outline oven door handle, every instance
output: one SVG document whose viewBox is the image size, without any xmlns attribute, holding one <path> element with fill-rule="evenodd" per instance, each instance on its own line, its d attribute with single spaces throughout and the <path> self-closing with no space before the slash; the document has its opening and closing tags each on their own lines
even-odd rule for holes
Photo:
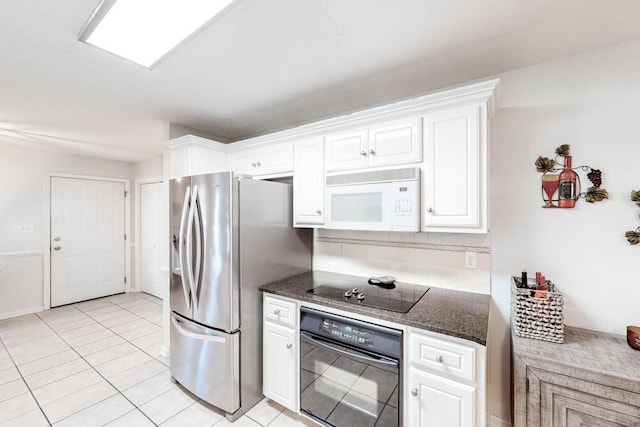
<svg viewBox="0 0 640 427">
<path fill-rule="evenodd" d="M 329 351 L 335 352 L 348 357 L 367 363 L 373 363 L 398 367 L 399 363 L 395 360 L 382 357 L 378 358 L 350 352 L 329 344 L 329 342 L 312 335 L 306 332 L 302 331 L 300 333 L 303 341 L 317 346 Z"/>
</svg>

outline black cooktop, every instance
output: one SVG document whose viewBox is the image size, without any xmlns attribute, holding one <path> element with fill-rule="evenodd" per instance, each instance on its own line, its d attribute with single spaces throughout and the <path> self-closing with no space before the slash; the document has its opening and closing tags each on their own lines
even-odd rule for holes
<svg viewBox="0 0 640 427">
<path fill-rule="evenodd" d="M 430 288 L 425 286 L 396 282 L 394 289 L 390 289 L 368 284 L 365 280 L 361 283 L 353 281 L 339 283 L 323 284 L 307 290 L 308 293 L 340 301 L 403 313 L 408 312 L 427 292 Z"/>
</svg>

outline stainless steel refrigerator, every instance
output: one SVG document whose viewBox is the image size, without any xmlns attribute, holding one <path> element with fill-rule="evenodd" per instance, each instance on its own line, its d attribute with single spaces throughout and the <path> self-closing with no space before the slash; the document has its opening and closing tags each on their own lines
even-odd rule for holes
<svg viewBox="0 0 640 427">
<path fill-rule="evenodd" d="M 227 417 L 232 421 L 262 399 L 262 301 L 259 285 L 311 270 L 312 240 L 310 230 L 292 228 L 292 187 L 288 184 L 239 178 L 228 172 L 220 173 L 173 179 L 170 183 L 170 237 L 171 257 L 170 300 L 171 372 L 172 378 L 201 399 L 227 412 Z"/>
</svg>

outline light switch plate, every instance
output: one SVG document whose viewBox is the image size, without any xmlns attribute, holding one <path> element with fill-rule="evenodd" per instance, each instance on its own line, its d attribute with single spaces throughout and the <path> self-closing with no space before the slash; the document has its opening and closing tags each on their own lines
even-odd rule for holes
<svg viewBox="0 0 640 427">
<path fill-rule="evenodd" d="M 34 225 L 32 224 L 14 224 L 12 227 L 12 232 L 15 233 L 32 233 L 34 230 Z"/>
</svg>

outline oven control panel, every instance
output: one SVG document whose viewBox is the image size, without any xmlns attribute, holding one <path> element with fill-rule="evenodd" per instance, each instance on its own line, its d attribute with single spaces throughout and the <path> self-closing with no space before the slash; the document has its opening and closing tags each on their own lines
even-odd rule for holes
<svg viewBox="0 0 640 427">
<path fill-rule="evenodd" d="M 342 323 L 335 320 L 324 318 L 321 324 L 321 329 L 327 336 L 331 336 L 340 341 L 353 343 L 366 347 L 373 347 L 374 342 L 375 332 L 370 330 L 352 325 Z"/>
</svg>

